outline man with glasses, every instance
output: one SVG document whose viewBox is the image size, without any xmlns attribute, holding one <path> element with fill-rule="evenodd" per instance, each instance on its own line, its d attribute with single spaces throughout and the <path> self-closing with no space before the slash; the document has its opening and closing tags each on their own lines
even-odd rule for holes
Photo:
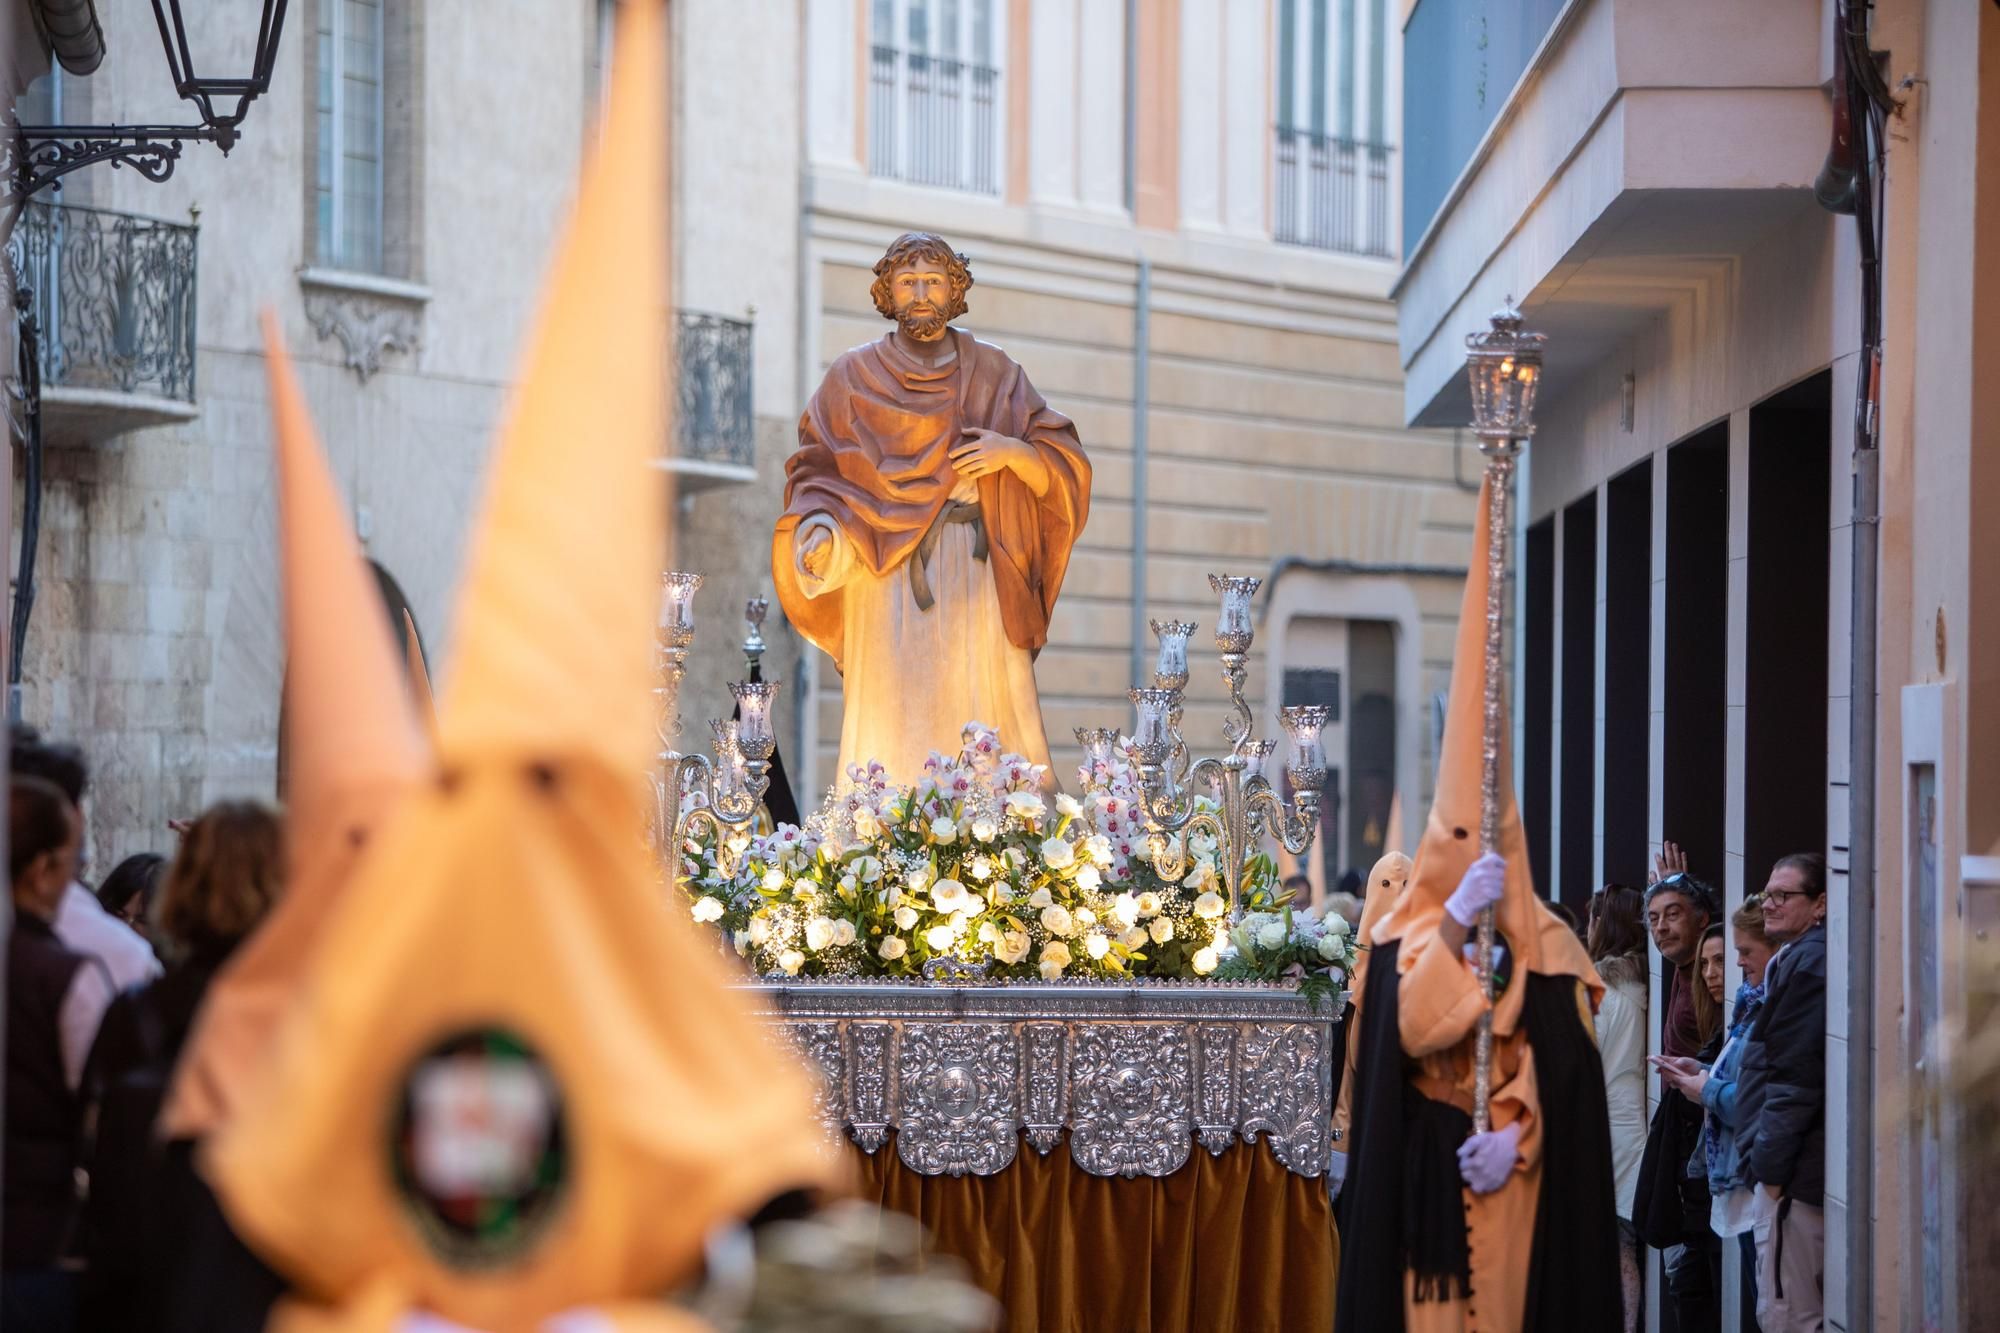
<svg viewBox="0 0 2000 1333">
<path fill-rule="evenodd" d="M 1645 1244 L 1663 1251 L 1666 1289 L 1679 1333 L 1705 1333 L 1718 1327 L 1720 1306 L 1719 1242 L 1709 1227 L 1711 1205 L 1704 1173 L 1691 1177 L 1686 1166 L 1698 1148 L 1703 1109 L 1670 1087 L 1664 1087 L 1650 1127 L 1634 1200 L 1634 1224 Z M 1645 893 L 1646 925 L 1666 969 L 1662 1048 L 1666 1056 L 1698 1057 L 1704 1044 L 1694 1007 L 1694 988 L 1701 984 L 1696 972 L 1702 937 L 1720 911 L 1719 897 L 1710 886 L 1688 874 L 1678 850 L 1669 842 L 1659 861 L 1661 875 Z"/>
<path fill-rule="evenodd" d="M 1775 864 L 1763 892 L 1764 927 L 1772 944 L 1782 946 L 1766 969 L 1766 1002 L 1747 1038 L 1739 1086 L 1739 1140 L 1746 1145 L 1750 1176 L 1759 1183 L 1754 1230 L 1758 1259 L 1758 1323 L 1764 1333 L 1821 1330 L 1824 1247 L 1823 1215 L 1825 1168 L 1826 887 L 1824 858 L 1816 853 L 1786 855 Z"/>
</svg>

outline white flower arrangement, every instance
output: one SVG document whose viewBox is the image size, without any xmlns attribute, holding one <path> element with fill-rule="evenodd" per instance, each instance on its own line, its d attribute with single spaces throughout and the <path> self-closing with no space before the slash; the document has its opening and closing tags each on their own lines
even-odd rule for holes
<svg viewBox="0 0 2000 1333">
<path fill-rule="evenodd" d="M 848 785 L 800 828 L 786 825 L 763 837 L 717 847 L 712 839 L 690 838 L 682 849 L 682 879 L 694 920 L 715 925 L 757 973 L 788 976 L 915 977 L 933 957 L 986 964 L 991 976 L 1021 980 L 1229 977 L 1290 979 L 1318 991 L 1351 972 L 1353 943 L 1342 919 L 1323 925 L 1311 913 L 1291 911 L 1270 858 L 1258 855 L 1243 868 L 1244 920 L 1231 929 L 1214 839 L 1189 840 L 1190 867 L 1179 880 L 1167 880 L 1154 868 L 1139 799 L 1138 773 L 1124 752 L 1082 777 L 1083 792 L 1043 799 L 1043 769 L 1003 750 L 992 730 L 972 723 L 957 756 L 932 755 L 915 787 L 890 788 L 880 764 L 850 767 Z"/>
</svg>

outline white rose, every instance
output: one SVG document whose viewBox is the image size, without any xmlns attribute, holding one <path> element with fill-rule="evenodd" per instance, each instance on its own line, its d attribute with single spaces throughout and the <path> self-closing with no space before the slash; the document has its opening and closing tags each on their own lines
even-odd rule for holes
<svg viewBox="0 0 2000 1333">
<path fill-rule="evenodd" d="M 973 858 L 968 864 L 968 871 L 975 880 L 982 882 L 990 878 L 993 872 L 993 867 L 990 858 L 980 855 Z"/>
<path fill-rule="evenodd" d="M 1109 951 L 1110 942 L 1106 936 L 1100 933 L 1093 932 L 1085 938 L 1085 951 L 1092 960 L 1101 960 Z"/>
<path fill-rule="evenodd" d="M 1070 934 L 1075 927 L 1070 912 L 1061 904 L 1052 904 L 1042 910 L 1040 919 L 1046 930 L 1052 935 L 1061 936 Z"/>
<path fill-rule="evenodd" d="M 956 913 L 949 918 L 948 923 L 954 940 L 961 938 L 967 933 L 970 918 L 964 913 Z"/>
<path fill-rule="evenodd" d="M 1065 965 L 1046 961 L 1042 961 L 1039 966 L 1040 978 L 1046 982 L 1053 982 L 1060 979 Z"/>
<path fill-rule="evenodd" d="M 768 920 L 761 916 L 753 917 L 749 925 L 748 933 L 751 944 L 760 946 L 768 942 L 770 934 L 770 926 Z"/>
<path fill-rule="evenodd" d="M 805 902 L 810 902 L 818 897 L 818 887 L 809 879 L 801 877 L 794 880 L 791 887 L 794 897 Z"/>
<path fill-rule="evenodd" d="M 1113 849 L 1109 837 L 1102 834 L 1091 836 L 1085 843 L 1085 851 L 1092 861 L 1101 867 L 1109 866 L 1113 860 Z"/>
<path fill-rule="evenodd" d="M 970 905 L 970 895 L 962 883 L 954 879 L 939 879 L 931 888 L 931 899 L 938 912 L 950 913 L 967 910 Z"/>
<path fill-rule="evenodd" d="M 874 811 L 865 805 L 854 810 L 853 821 L 857 836 L 863 839 L 872 840 L 880 836 L 882 832 L 882 826 Z"/>
<path fill-rule="evenodd" d="M 879 955 L 885 960 L 891 961 L 903 957 L 907 951 L 907 945 L 901 937 L 896 935 L 889 935 L 883 939 L 878 948 Z"/>
<path fill-rule="evenodd" d="M 911 892 L 922 892 L 930 882 L 932 873 L 927 863 L 906 871 L 905 882 Z"/>
<path fill-rule="evenodd" d="M 1011 887 L 1004 883 L 996 883 L 989 890 L 990 900 L 997 906 L 1004 906 L 1012 903 L 1016 895 Z"/>
<path fill-rule="evenodd" d="M 724 914 L 723 904 L 713 897 L 703 896 L 695 900 L 690 910 L 694 921 L 706 923 L 720 920 Z"/>
<path fill-rule="evenodd" d="M 750 944 L 750 933 L 746 930 L 736 930 L 733 935 L 734 947 L 739 956 L 746 955 Z"/>
<path fill-rule="evenodd" d="M 972 836 L 978 841 L 984 843 L 991 843 L 998 835 L 998 826 L 991 818 L 982 817 L 975 820 L 971 827 Z"/>
<path fill-rule="evenodd" d="M 1129 893 L 1122 893 L 1114 900 L 1110 912 L 1112 919 L 1122 928 L 1129 928 L 1136 924 L 1141 911 L 1137 898 Z"/>
<path fill-rule="evenodd" d="M 1150 917 L 1158 915 L 1162 910 L 1163 905 L 1159 893 L 1148 891 L 1138 895 L 1137 902 L 1138 910 L 1141 917 Z"/>
<path fill-rule="evenodd" d="M 1000 929 L 998 925 L 991 921 L 981 923 L 976 936 L 980 942 L 990 945 L 999 941 Z"/>
<path fill-rule="evenodd" d="M 780 968 L 788 975 L 796 975 L 805 961 L 805 955 L 797 950 L 787 950 L 780 954 L 778 961 Z"/>
<path fill-rule="evenodd" d="M 1257 941 L 1260 946 L 1268 950 L 1276 950 L 1283 946 L 1287 937 L 1287 931 L 1282 921 L 1273 921 L 1261 926 L 1257 936 Z"/>
<path fill-rule="evenodd" d="M 1098 920 L 1097 914 L 1091 909 L 1086 907 L 1082 907 L 1076 910 L 1076 919 L 1080 925 L 1087 927 L 1096 925 Z"/>
<path fill-rule="evenodd" d="M 842 875 L 838 882 L 839 891 L 845 896 L 852 897 L 858 890 L 858 881 L 852 872 Z"/>
<path fill-rule="evenodd" d="M 1046 808 L 1042 799 L 1036 792 L 1018 791 L 1007 794 L 1005 803 L 1006 813 L 1031 822 L 1046 814 Z"/>
<path fill-rule="evenodd" d="M 1063 838 L 1052 838 L 1043 842 L 1040 847 L 1040 852 L 1043 862 L 1053 869 L 1060 870 L 1068 868 L 1075 863 L 1075 848 Z"/>
<path fill-rule="evenodd" d="M 1329 962 L 1341 957 L 1342 947 L 1338 936 L 1330 932 L 1320 936 L 1317 942 L 1317 951 L 1321 959 Z"/>
<path fill-rule="evenodd" d="M 1151 920 L 1149 929 L 1151 938 L 1154 942 L 1163 944 L 1172 940 L 1174 936 L 1174 924 L 1171 918 L 1163 916 L 1157 916 Z"/>
<path fill-rule="evenodd" d="M 1079 887 L 1087 892 L 1095 892 L 1102 886 L 1102 875 L 1095 865 L 1086 863 L 1075 872 L 1074 881 Z"/>
<path fill-rule="evenodd" d="M 1120 934 L 1120 942 L 1130 950 L 1142 949 L 1147 944 L 1148 934 L 1146 928 L 1139 926 L 1135 926 Z"/>
<path fill-rule="evenodd" d="M 1215 971 L 1219 961 L 1216 949 L 1212 946 L 1202 948 L 1195 953 L 1192 960 L 1193 971 L 1199 976 L 1205 976 Z"/>
<path fill-rule="evenodd" d="M 775 893 L 780 891 L 785 887 L 786 877 L 781 867 L 774 865 L 765 871 L 762 881 L 762 887 L 766 892 Z"/>
<path fill-rule="evenodd" d="M 1027 863 L 1027 854 L 1021 847 L 1009 847 L 1005 849 L 1004 854 L 1009 865 L 1016 871 L 1023 869 Z"/>
<path fill-rule="evenodd" d="M 861 881 L 865 883 L 873 883 L 881 879 L 882 873 L 882 865 L 878 858 L 870 856 L 862 856 L 856 864 L 856 870 Z"/>
<path fill-rule="evenodd" d="M 834 923 L 826 917 L 814 917 L 807 922 L 805 933 L 805 942 L 810 950 L 819 951 L 825 948 L 832 942 L 834 935 Z"/>
<path fill-rule="evenodd" d="M 937 844 L 950 844 L 956 841 L 957 829 L 955 821 L 949 817 L 938 817 L 932 821 L 930 828 L 931 837 Z"/>
<path fill-rule="evenodd" d="M 1225 911 L 1225 905 L 1221 897 L 1213 891 L 1207 891 L 1200 894 L 1195 901 L 1193 909 L 1196 916 L 1205 919 L 1219 918 Z"/>
<path fill-rule="evenodd" d="M 926 933 L 926 941 L 933 951 L 941 952 L 950 949 L 955 939 L 955 933 L 951 924 L 947 923 L 932 927 Z"/>
<path fill-rule="evenodd" d="M 1053 901 L 1051 890 L 1044 886 L 1035 889 L 1028 899 L 1027 904 L 1030 909 L 1037 910 L 1047 908 Z"/>
<path fill-rule="evenodd" d="M 1196 863 L 1193 868 L 1183 881 L 1183 887 L 1202 892 L 1210 891 L 1219 878 L 1213 862 L 1203 860 Z"/>
<path fill-rule="evenodd" d="M 834 924 L 832 942 L 835 947 L 845 947 L 853 944 L 857 937 L 855 929 L 852 923 L 845 919 L 837 919 Z"/>
<path fill-rule="evenodd" d="M 1326 922 L 1326 931 L 1336 937 L 1344 937 L 1348 935 L 1351 928 L 1349 923 L 1344 916 L 1336 913 Z"/>
<path fill-rule="evenodd" d="M 1066 793 L 1059 793 L 1056 799 L 1056 808 L 1061 815 L 1069 817 L 1076 817 L 1083 815 L 1083 808 L 1073 797 Z"/>
<path fill-rule="evenodd" d="M 1045 944 L 1040 956 L 1040 962 L 1045 966 L 1052 964 L 1058 967 L 1068 966 L 1072 960 L 1071 952 L 1066 944 L 1058 940 L 1052 940 Z"/>
<path fill-rule="evenodd" d="M 1002 963 L 1010 965 L 1019 963 L 1026 957 L 1031 945 L 1031 937 L 1024 931 L 1010 930 L 1003 933 L 994 946 L 994 954 Z"/>
<path fill-rule="evenodd" d="M 918 912 L 912 907 L 905 905 L 897 908 L 894 913 L 894 920 L 898 928 L 907 930 L 915 926 L 919 918 Z"/>
</svg>

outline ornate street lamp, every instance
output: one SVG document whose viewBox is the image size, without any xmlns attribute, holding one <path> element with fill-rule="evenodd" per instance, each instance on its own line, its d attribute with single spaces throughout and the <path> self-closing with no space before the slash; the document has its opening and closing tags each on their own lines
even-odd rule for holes
<svg viewBox="0 0 2000 1333">
<path fill-rule="evenodd" d="M 250 73 L 223 75 L 209 61 L 217 49 L 237 49 L 249 34 L 255 0 L 205 0 L 202 12 L 210 25 L 222 24 L 228 38 L 219 35 L 199 51 L 190 42 L 182 0 L 151 0 L 176 93 L 199 111 L 199 125 L 19 126 L 0 154 L 5 170 L 0 189 L 14 206 L 81 167 L 104 161 L 131 166 L 150 181 L 165 181 L 172 173 L 186 141 L 214 142 L 225 154 L 233 147 L 250 104 L 268 90 L 289 0 L 261 0 L 261 14 L 257 19 Z"/>
<path fill-rule="evenodd" d="M 1516 459 L 1533 432 L 1533 413 L 1546 337 L 1523 329 L 1523 318 L 1510 301 L 1491 317 L 1491 329 L 1467 335 L 1468 370 L 1475 431 L 1485 463 L 1488 535 L 1483 678 L 1484 682 L 1480 837 L 1482 852 L 1495 850 L 1499 812 L 1500 761 L 1505 725 L 1502 667 L 1507 553 L 1510 547 L 1510 498 Z M 1481 913 L 1477 927 L 1476 969 L 1488 1006 L 1478 1024 L 1475 1052 L 1475 1133 L 1489 1129 L 1495 912 L 1489 907 Z"/>
</svg>

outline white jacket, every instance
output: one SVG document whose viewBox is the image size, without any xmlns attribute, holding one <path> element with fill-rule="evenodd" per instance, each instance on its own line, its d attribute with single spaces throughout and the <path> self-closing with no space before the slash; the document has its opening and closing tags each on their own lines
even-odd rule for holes
<svg viewBox="0 0 2000 1333">
<path fill-rule="evenodd" d="M 1598 967 L 1607 989 L 1596 1017 L 1596 1028 L 1605 1079 L 1618 1217 L 1631 1220 L 1637 1179 L 1646 1143 L 1645 1078 L 1647 987 L 1642 955 L 1630 960 L 1607 960 Z"/>
</svg>

